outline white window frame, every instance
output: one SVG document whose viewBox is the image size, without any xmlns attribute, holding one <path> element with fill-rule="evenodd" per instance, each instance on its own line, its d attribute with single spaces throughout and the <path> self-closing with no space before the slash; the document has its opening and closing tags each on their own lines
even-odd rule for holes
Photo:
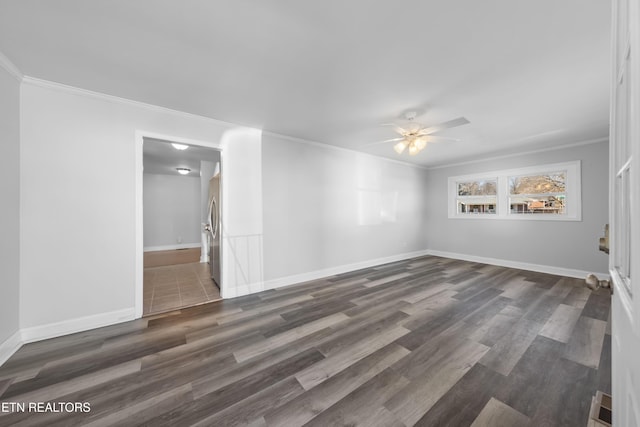
<svg viewBox="0 0 640 427">
<path fill-rule="evenodd" d="M 459 179 L 454 182 L 455 189 L 454 190 L 454 206 L 456 214 L 458 217 L 479 216 L 483 217 L 490 216 L 496 216 L 499 210 L 498 205 L 500 204 L 499 195 L 499 187 L 498 177 L 495 175 L 491 175 L 479 177 L 474 175 L 476 178 L 469 180 L 465 180 Z M 464 182 L 474 182 L 477 181 L 496 181 L 496 195 L 461 196 L 457 194 L 459 190 L 458 184 Z M 486 199 L 494 197 L 496 200 L 494 204 L 495 205 L 494 212 L 481 212 L 475 213 L 471 212 L 467 213 L 460 213 L 458 209 L 458 200 L 465 200 L 469 201 Z"/>
<path fill-rule="evenodd" d="M 455 219 L 519 220 L 550 221 L 582 221 L 581 210 L 582 205 L 581 198 L 581 161 L 574 161 L 504 170 L 449 177 L 448 182 L 448 218 Z M 564 214 L 515 214 L 510 212 L 509 178 L 516 176 L 541 175 L 548 173 L 566 171 L 565 193 L 566 197 L 565 210 Z M 497 202 L 495 214 L 469 213 L 459 213 L 457 208 L 458 192 L 458 182 L 478 181 L 479 180 L 497 180 Z"/>
</svg>

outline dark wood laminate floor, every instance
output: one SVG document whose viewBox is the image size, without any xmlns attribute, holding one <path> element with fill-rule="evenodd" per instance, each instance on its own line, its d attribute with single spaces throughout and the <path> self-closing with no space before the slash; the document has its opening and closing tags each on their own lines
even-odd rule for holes
<svg viewBox="0 0 640 427">
<path fill-rule="evenodd" d="M 0 413 L 0 425 L 228 426 L 236 425 L 397 426 L 586 426 L 591 397 L 596 390 L 611 391 L 609 310 L 610 298 L 605 289 L 593 294 L 585 289 L 581 280 L 435 257 L 425 257 L 376 267 L 245 297 L 206 305 L 24 346 L 0 370 L 0 401 L 5 402 L 90 402 L 90 413 Z"/>
</svg>

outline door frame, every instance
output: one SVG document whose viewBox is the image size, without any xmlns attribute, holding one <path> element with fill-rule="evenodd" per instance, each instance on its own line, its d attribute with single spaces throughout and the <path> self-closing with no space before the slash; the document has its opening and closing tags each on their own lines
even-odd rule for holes
<svg viewBox="0 0 640 427">
<path fill-rule="evenodd" d="M 135 137 L 135 248 L 134 311 L 134 315 L 136 319 L 141 318 L 143 314 L 144 266 L 143 191 L 143 150 L 144 138 L 160 139 L 165 141 L 197 146 L 214 149 L 220 151 L 220 168 L 221 174 L 220 203 L 222 207 L 225 202 L 225 196 L 222 183 L 224 177 L 223 173 L 224 155 L 224 151 L 220 142 L 205 141 L 141 130 L 136 130 Z M 221 245 L 220 250 L 221 278 L 224 265 L 223 261 L 224 255 L 223 247 Z M 220 221 L 220 231 L 222 240 L 224 227 L 222 227 L 224 218 L 221 214 Z M 223 289 L 225 288 L 224 280 L 219 284 L 221 296 L 224 295 Z"/>
</svg>

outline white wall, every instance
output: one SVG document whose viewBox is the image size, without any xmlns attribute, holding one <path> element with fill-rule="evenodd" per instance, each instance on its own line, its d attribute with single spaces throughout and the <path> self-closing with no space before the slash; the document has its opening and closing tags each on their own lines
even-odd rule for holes
<svg viewBox="0 0 640 427">
<path fill-rule="evenodd" d="M 20 93 L 20 85 L 17 78 L 0 66 L 0 199 L 2 203 L 0 210 L 0 263 L 0 363 L 3 362 L 2 344 L 19 329 L 19 292 L 20 238 L 19 234 L 20 218 L 20 170 L 20 137 L 19 133 Z"/>
<path fill-rule="evenodd" d="M 201 205 L 200 194 L 200 176 L 184 176 L 160 174 L 151 174 L 145 173 L 143 179 L 144 207 L 144 244 L 145 250 L 149 249 L 191 244 L 199 247 L 201 239 L 200 230 L 201 226 L 200 209 Z"/>
<path fill-rule="evenodd" d="M 222 297 L 227 298 L 264 290 L 263 236 L 262 159 L 262 132 L 254 129 L 238 128 L 227 132 L 223 135 L 222 142 L 223 151 L 221 155 L 222 208 L 221 217 L 222 239 Z M 228 287 L 224 284 L 234 284 Z"/>
<path fill-rule="evenodd" d="M 136 227 L 136 198 L 138 172 L 135 161 L 142 159 L 142 146 L 136 143 L 136 132 L 140 130 L 154 134 L 218 143 L 222 146 L 225 140 L 240 148 L 246 145 L 253 148 L 260 145 L 260 133 L 209 119 L 89 93 L 27 78 L 22 88 L 21 217 L 21 290 L 20 313 L 22 328 L 39 327 L 62 321 L 58 330 L 68 332 L 75 325 L 93 326 L 85 318 L 91 315 L 94 323 L 123 320 L 132 317 L 135 301 L 141 294 L 136 294 L 137 262 L 136 236 L 143 234 Z M 260 168 L 260 149 L 241 159 L 231 150 L 224 154 L 224 162 L 232 169 L 246 166 Z M 225 201 L 228 211 L 235 212 L 245 205 L 230 193 Z M 228 174 L 227 184 L 242 189 L 243 174 Z M 233 227 L 238 233 L 246 233 L 241 223 Z M 222 286 L 236 287 L 231 277 Z M 242 262 L 260 264 L 262 260 L 253 258 Z M 31 336 L 46 335 L 43 331 L 35 331 Z M 258 196 L 250 193 L 242 198 Z"/>
<path fill-rule="evenodd" d="M 608 259 L 606 254 L 598 251 L 598 238 L 602 236 L 604 227 L 608 220 L 608 142 L 596 143 L 511 157 L 430 170 L 428 175 L 427 188 L 429 200 L 427 207 L 429 246 L 432 250 L 569 269 L 606 273 Z M 582 221 L 573 221 L 452 219 L 447 218 L 447 177 L 490 171 L 555 163 L 575 160 L 582 160 Z"/>
<path fill-rule="evenodd" d="M 427 171 L 420 168 L 354 152 L 311 144 L 266 134 L 263 139 L 264 256 L 266 281 L 313 272 L 331 271 L 342 266 L 357 265 L 371 261 L 384 259 L 427 249 L 425 205 L 427 201 L 426 189 Z"/>
</svg>

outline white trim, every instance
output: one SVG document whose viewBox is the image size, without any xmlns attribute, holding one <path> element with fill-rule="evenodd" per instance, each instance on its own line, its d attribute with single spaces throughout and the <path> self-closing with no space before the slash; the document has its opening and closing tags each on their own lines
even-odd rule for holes
<svg viewBox="0 0 640 427">
<path fill-rule="evenodd" d="M 581 160 L 531 166 L 526 167 L 476 173 L 472 174 L 448 177 L 447 191 L 448 219 L 477 219 L 500 220 L 531 220 L 554 221 L 582 221 L 581 180 Z M 512 214 L 509 209 L 509 178 L 515 176 L 524 176 L 559 171 L 566 171 L 566 191 L 567 199 L 566 212 L 562 214 Z M 476 181 L 479 180 L 496 180 L 496 208 L 494 214 L 479 214 L 459 213 L 457 204 L 459 199 L 457 187 L 457 183 L 467 181 Z"/>
<path fill-rule="evenodd" d="M 0 367 L 17 351 L 18 351 L 23 344 L 22 335 L 20 329 L 11 336 L 6 340 L 0 344 Z"/>
<path fill-rule="evenodd" d="M 223 289 L 223 298 L 234 298 L 266 290 L 299 284 L 361 269 L 379 266 L 384 264 L 428 255 L 474 262 L 576 278 L 584 278 L 592 272 L 588 271 L 514 261 L 428 249 L 328 268 L 311 272 L 293 275 L 229 289 Z M 7 361 L 23 344 L 85 331 L 133 320 L 138 317 L 134 308 L 120 310 L 94 315 L 23 329 L 14 333 L 10 338 L 0 344 L 0 365 Z M 601 279 L 609 278 L 608 273 L 594 273 Z"/>
<path fill-rule="evenodd" d="M 27 76 L 23 76 L 22 83 L 59 91 L 79 96 L 94 98 L 113 103 L 122 104 L 161 113 L 192 119 L 196 119 L 220 125 L 228 128 L 245 127 L 252 127 L 248 125 L 227 122 L 209 117 L 168 108 L 107 94 L 84 89 L 55 82 Z M 154 138 L 151 133 L 144 135 Z"/>
<path fill-rule="evenodd" d="M 231 128 L 238 126 L 256 128 L 250 124 L 233 123 L 209 117 L 133 100 L 103 93 L 80 88 L 59 83 L 23 75 L 6 57 L 0 53 L 0 64 L 19 80 L 25 84 L 47 88 L 81 96 L 91 97 L 114 103 L 124 104 L 157 112 L 167 113 L 178 116 L 207 121 Z M 263 135 L 282 138 L 292 141 L 340 151 L 360 154 L 394 163 L 415 167 L 421 169 L 430 170 L 479 163 L 494 160 L 515 157 L 549 151 L 564 149 L 578 146 L 587 145 L 608 141 L 610 137 L 605 137 L 550 147 L 531 150 L 464 161 L 431 166 L 413 163 L 372 154 L 357 150 L 291 136 L 269 131 L 262 130 Z"/>
<path fill-rule="evenodd" d="M 16 79 L 19 82 L 23 82 L 24 76 L 20 70 L 15 66 L 16 65 L 0 51 L 0 66 Z"/>
<path fill-rule="evenodd" d="M 267 290 L 263 287 L 264 283 L 262 282 L 255 282 L 255 283 L 228 288 L 220 289 L 221 299 L 227 299 L 239 297 L 258 293 Z"/>
<path fill-rule="evenodd" d="M 130 321 L 135 319 L 135 310 L 131 308 L 82 317 L 23 329 L 17 331 L 0 345 L 0 367 L 23 345 L 32 342 L 53 338 L 103 327 L 125 322 Z"/>
<path fill-rule="evenodd" d="M 608 273 L 596 272 L 552 266 L 500 259 L 428 249 L 381 258 L 349 264 L 268 280 L 262 283 L 256 283 L 229 289 L 222 295 L 225 299 L 238 297 L 253 294 L 261 291 L 299 284 L 353 271 L 382 265 L 388 263 L 429 255 L 499 266 L 575 278 L 585 278 L 588 274 L 593 273 L 601 279 L 609 278 Z"/>
<path fill-rule="evenodd" d="M 263 130 L 262 134 L 271 137 L 281 138 L 290 141 L 327 149 L 361 155 L 402 165 L 414 167 L 419 169 L 428 170 L 427 166 L 390 158 L 348 148 L 325 143 L 318 142 L 300 138 Z"/>
<path fill-rule="evenodd" d="M 144 302 L 144 233 L 143 226 L 144 222 L 143 217 L 143 186 L 143 172 L 144 156 L 143 151 L 144 133 L 140 131 L 136 131 L 135 136 L 134 148 L 135 174 L 135 209 L 135 226 L 134 230 L 135 236 L 135 256 L 134 279 L 134 302 L 135 318 L 140 318 L 143 316 Z"/>
<path fill-rule="evenodd" d="M 413 252 L 401 254 L 343 265 L 320 270 L 283 277 L 269 280 L 264 282 L 264 290 L 273 289 L 301 283 L 358 270 L 382 265 L 388 263 L 429 255 L 429 250 L 421 250 Z"/>
<path fill-rule="evenodd" d="M 514 153 L 481 158 L 470 160 L 427 167 L 428 170 L 433 170 L 479 163 L 502 159 L 516 157 L 545 152 L 571 148 L 581 146 L 605 142 L 609 141 L 609 137 L 602 137 L 589 140 L 550 147 L 518 152 Z"/>
<path fill-rule="evenodd" d="M 233 123 L 209 117 L 142 102 L 94 91 L 89 90 L 23 75 L 14 65 L 13 71 L 7 70 L 23 83 L 56 90 L 80 96 L 92 97 L 109 102 L 123 104 L 178 116 L 206 121 L 230 128 L 243 127 L 255 128 L 255 126 L 239 123 Z M 599 138 L 556 146 L 531 150 L 464 161 L 431 166 L 413 163 L 372 154 L 357 150 L 329 144 L 262 130 L 263 135 L 277 137 L 296 142 L 345 152 L 356 153 L 378 159 L 426 170 L 430 170 L 477 163 L 550 151 L 603 142 L 608 141 L 608 137 Z M 4 63 L 0 56 L 0 65 L 9 67 L 13 64 L 5 58 L 8 63 Z M 154 137 L 150 134 L 145 136 Z"/>
<path fill-rule="evenodd" d="M 497 214 L 492 214 L 472 213 L 470 214 L 463 214 L 448 217 L 448 219 L 488 220 L 524 221 L 551 221 L 580 222 L 582 219 L 567 217 L 563 215 L 541 214 L 511 214 L 507 216 L 500 216 Z"/>
<path fill-rule="evenodd" d="M 31 342 L 58 337 L 70 334 L 107 326 L 128 321 L 134 320 L 134 308 L 128 308 L 120 310 L 66 320 L 58 322 L 27 328 L 21 329 L 22 342 L 25 344 Z"/>
<path fill-rule="evenodd" d="M 199 242 L 197 243 L 187 243 L 171 245 L 154 246 L 150 246 L 144 247 L 144 252 L 164 251 L 171 250 L 185 249 L 196 248 L 201 248 L 203 243 Z"/>
<path fill-rule="evenodd" d="M 473 255 L 434 250 L 429 249 L 428 255 L 461 260 L 505 267 L 524 270 L 544 273 L 567 277 L 580 278 L 584 278 L 589 274 L 594 274 L 600 279 L 609 279 L 609 273 L 588 271 L 554 266 L 536 264 L 524 262 L 501 259 Z"/>
<path fill-rule="evenodd" d="M 137 131 L 145 138 L 160 140 L 169 143 L 179 143 L 189 145 L 194 145 L 217 150 L 222 154 L 222 144 L 218 142 L 219 143 L 214 143 L 210 141 L 207 141 L 189 138 L 185 138 L 177 136 L 172 136 L 164 134 L 142 130 Z M 197 116 L 203 118 L 205 117 Z M 228 124 L 234 126 L 236 125 Z"/>
</svg>

